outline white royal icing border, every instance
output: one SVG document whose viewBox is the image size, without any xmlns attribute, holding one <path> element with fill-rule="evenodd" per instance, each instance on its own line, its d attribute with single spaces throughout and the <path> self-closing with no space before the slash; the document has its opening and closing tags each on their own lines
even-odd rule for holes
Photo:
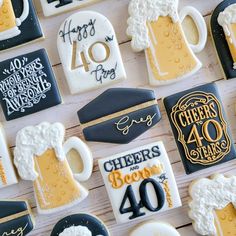
<svg viewBox="0 0 236 236">
<path fill-rule="evenodd" d="M 189 216 L 194 222 L 193 224 L 194 228 L 199 234 L 204 235 L 217 235 L 217 230 L 215 226 L 215 222 L 214 211 L 217 210 L 221 210 L 225 208 L 228 204 L 232 203 L 236 208 L 236 175 L 228 178 L 223 175 L 217 175 L 212 178 L 214 179 L 203 178 L 193 182 L 189 189 L 190 195 L 192 199 L 189 205 L 190 209 Z"/>
<path fill-rule="evenodd" d="M 18 182 L 13 166 L 12 161 L 8 147 L 6 142 L 5 133 L 2 127 L 0 125 L 0 141 L 1 145 L 0 152 L 0 160 L 2 164 L 4 171 L 4 172 L 6 176 L 6 180 L 7 184 L 5 185 L 2 183 L 0 174 L 0 189 L 9 185 L 15 184 Z"/>
<path fill-rule="evenodd" d="M 160 16 L 170 16 L 174 22 L 179 21 L 178 11 L 178 0 L 131 0 L 129 6 L 129 12 L 130 16 L 128 20 L 128 27 L 127 32 L 128 36 L 133 37 L 131 42 L 132 48 L 136 51 L 141 51 L 146 49 L 150 47 L 150 42 L 147 24 L 148 21 L 157 21 Z"/>
<path fill-rule="evenodd" d="M 165 236 L 180 236 L 180 235 L 176 229 L 172 226 L 170 224 L 163 222 L 159 222 L 151 221 L 142 224 L 136 228 L 131 232 L 130 236 L 145 236 L 143 235 L 150 236 L 154 236 L 158 235 Z"/>
</svg>

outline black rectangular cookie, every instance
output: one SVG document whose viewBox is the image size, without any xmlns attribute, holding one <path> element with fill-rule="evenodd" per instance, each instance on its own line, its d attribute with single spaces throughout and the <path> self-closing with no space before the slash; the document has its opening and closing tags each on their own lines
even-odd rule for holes
<svg viewBox="0 0 236 236">
<path fill-rule="evenodd" d="M 33 230 L 34 226 L 34 222 L 30 207 L 26 201 L 0 201 L 0 235 L 6 236 L 15 235 L 24 236 L 26 235 Z"/>
<path fill-rule="evenodd" d="M 215 84 L 211 83 L 172 95 L 164 99 L 164 103 L 175 138 L 187 175 L 188 174 L 219 164 L 235 159 L 236 155 L 234 144 L 231 137 L 231 133 L 228 125 L 225 113 L 219 94 L 218 90 Z"/>
<path fill-rule="evenodd" d="M 121 88 L 115 88 L 107 90 L 80 110 L 78 111 L 78 115 L 83 131 L 84 136 L 87 141 L 118 143 L 124 144 L 130 142 L 149 129 L 157 124 L 161 119 L 161 114 L 159 109 L 154 91 L 143 89 Z"/>
</svg>

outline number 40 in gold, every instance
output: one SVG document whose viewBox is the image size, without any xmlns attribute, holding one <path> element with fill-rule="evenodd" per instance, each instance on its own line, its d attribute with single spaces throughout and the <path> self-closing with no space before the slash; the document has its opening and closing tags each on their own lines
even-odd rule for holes
<svg viewBox="0 0 236 236">
<path fill-rule="evenodd" d="M 100 41 L 93 43 L 88 49 L 88 54 L 90 61 L 100 64 L 105 62 L 106 61 L 107 61 L 110 56 L 110 50 L 109 46 L 106 43 Z M 77 49 L 77 41 L 73 41 L 72 50 L 72 57 L 71 70 L 74 70 L 78 68 L 85 68 L 83 69 L 87 72 L 89 71 L 89 67 L 91 63 L 89 61 L 86 57 L 86 55 L 85 51 L 80 52 L 80 55 L 82 63 L 81 65 L 76 65 Z M 101 58 L 99 59 L 94 56 L 94 48 L 99 45 L 103 47 L 106 53 L 105 52 L 104 58 Z"/>
<path fill-rule="evenodd" d="M 188 144 L 195 143 L 196 143 L 198 147 L 202 147 L 203 145 L 202 140 L 204 140 L 204 139 L 209 142 L 213 143 L 218 141 L 222 138 L 223 134 L 222 128 L 218 121 L 212 119 L 207 121 L 202 125 L 202 136 L 200 135 L 196 124 L 194 124 L 190 132 L 187 142 Z M 211 123 L 214 127 L 216 131 L 216 136 L 214 139 L 211 135 L 209 131 L 209 126 Z"/>
</svg>

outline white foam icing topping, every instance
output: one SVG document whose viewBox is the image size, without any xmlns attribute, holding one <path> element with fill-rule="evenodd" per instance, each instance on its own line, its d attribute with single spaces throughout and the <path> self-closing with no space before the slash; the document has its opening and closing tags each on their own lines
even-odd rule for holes
<svg viewBox="0 0 236 236">
<path fill-rule="evenodd" d="M 236 23 L 236 4 L 231 4 L 233 5 L 228 6 L 224 11 L 219 14 L 218 18 L 218 22 L 223 28 L 226 25 L 234 23 Z"/>
<path fill-rule="evenodd" d="M 72 226 L 68 228 L 66 228 L 61 234 L 60 232 L 59 236 L 93 236 L 91 232 L 87 227 L 83 226 Z M 104 236 L 102 235 L 96 235 L 99 236 Z"/>
<path fill-rule="evenodd" d="M 83 226 L 72 226 L 68 228 L 66 228 L 61 234 L 60 232 L 59 236 L 92 236 L 92 233 L 91 232 L 87 227 Z"/>
<path fill-rule="evenodd" d="M 150 47 L 150 43 L 149 34 L 147 26 L 147 22 L 156 21 L 158 20 L 159 16 L 170 16 L 175 23 L 179 20 L 177 9 L 178 11 L 178 0 L 131 0 L 129 6 L 129 11 L 130 17 L 128 20 L 128 26 L 127 33 L 132 39 L 132 48 L 136 51 L 141 51 Z"/>
<path fill-rule="evenodd" d="M 3 2 L 3 0 L 0 0 L 0 8 L 2 6 Z"/>
<path fill-rule="evenodd" d="M 233 5 L 228 6 L 224 11 L 219 14 L 218 19 L 218 23 L 223 27 L 225 35 L 227 36 L 231 36 L 230 24 L 232 24 L 236 23 L 236 4 L 231 4 Z M 233 40 L 231 38 L 231 44 Z"/>
<path fill-rule="evenodd" d="M 204 235 L 217 235 L 217 230 L 215 226 L 214 219 L 215 221 L 214 214 L 214 210 L 221 210 L 225 208 L 228 204 L 232 203 L 236 207 L 236 176 L 228 178 L 222 175 L 218 175 L 211 179 L 204 178 L 195 182 L 190 188 L 190 194 L 193 200 L 189 203 L 190 209 L 189 216 L 193 219 L 194 223 L 193 225 L 195 229 L 199 234 Z"/>
<path fill-rule="evenodd" d="M 36 171 L 34 167 L 34 157 L 42 155 L 48 149 L 54 149 L 57 157 L 61 161 L 65 159 L 65 154 L 63 150 L 63 146 L 62 146 L 64 138 L 65 133 L 65 129 L 63 125 L 59 123 L 50 124 L 45 122 L 40 124 L 36 126 L 29 126 L 24 128 L 18 132 L 16 139 L 16 147 L 14 151 L 14 162 L 22 179 L 34 181 L 38 177 L 38 173 Z"/>
</svg>

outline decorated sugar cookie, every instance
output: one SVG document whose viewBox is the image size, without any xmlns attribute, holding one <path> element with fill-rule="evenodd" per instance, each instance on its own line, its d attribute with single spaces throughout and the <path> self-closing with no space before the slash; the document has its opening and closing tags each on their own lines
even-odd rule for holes
<svg viewBox="0 0 236 236">
<path fill-rule="evenodd" d="M 88 141 L 116 143 L 122 143 L 120 144 L 128 143 L 157 124 L 161 119 L 161 115 L 154 91 L 143 89 L 119 88 L 112 88 L 114 89 L 109 89 L 78 111 L 79 118 L 85 139 Z"/>
<path fill-rule="evenodd" d="M 226 177 L 222 175 L 215 175 L 211 179 L 205 178 L 194 181 L 191 185 L 189 189 L 190 195 L 192 199 L 190 203 L 189 202 L 190 210 L 189 215 L 193 222 L 194 229 L 201 235 L 224 236 L 232 236 L 236 234 L 236 176 Z"/>
<path fill-rule="evenodd" d="M 180 236 L 180 235 L 176 229 L 172 226 L 166 223 L 162 222 L 149 221 L 151 222 L 147 222 L 140 225 L 131 232 L 130 236 L 156 236 L 160 235 L 161 236 Z"/>
<path fill-rule="evenodd" d="M 78 203 L 85 199 L 88 195 L 88 191 L 77 181 L 85 181 L 89 179 L 92 173 L 93 159 L 90 151 L 86 145 L 78 138 L 73 137 L 69 139 L 63 144 L 65 130 L 62 124 L 58 123 L 52 124 L 46 123 L 42 123 L 36 126 L 30 126 L 25 128 L 18 132 L 16 139 L 16 147 L 14 151 L 14 162 L 22 179 L 33 181 L 34 188 L 38 210 L 39 213 L 44 214 L 54 213 L 54 212 L 65 209 Z M 77 151 L 77 159 L 81 157 L 83 169 L 82 171 L 73 173 L 66 157 L 70 155 L 71 150 Z"/>
<path fill-rule="evenodd" d="M 130 17 L 128 20 L 128 26 L 127 33 L 132 39 L 131 45 L 135 52 L 145 50 L 146 57 L 149 75 L 150 84 L 155 86 L 173 83 L 190 76 L 198 71 L 202 67 L 201 63 L 194 54 L 194 52 L 199 52 L 205 47 L 207 36 L 207 29 L 206 24 L 202 16 L 195 8 L 189 7 L 184 8 L 179 14 L 178 12 L 178 0 L 130 0 L 129 11 Z M 199 33 L 199 41 L 197 45 L 190 45 L 187 41 L 182 28 L 181 23 L 187 15 L 191 16 L 197 26 Z"/>
<path fill-rule="evenodd" d="M 46 52 L 43 48 L 39 50 L 30 53 L 22 55 L 0 62 L 0 101 L 6 120 L 11 120 L 35 113 L 36 112 L 55 106 L 61 103 L 61 98 L 56 81 L 51 65 Z"/>
<path fill-rule="evenodd" d="M 44 36 L 43 35 L 39 22 L 38 18 L 33 5 L 32 0 L 0 0 L 0 23 L 1 21 L 0 28 L 0 51 L 31 42 Z"/>
<path fill-rule="evenodd" d="M 90 11 L 83 11 L 74 14 L 64 21 L 59 30 L 57 43 L 59 53 L 64 71 L 70 90 L 72 94 L 79 93 L 103 87 L 120 81 L 126 78 L 126 75 L 116 37 L 113 27 L 106 17 L 98 13 Z"/>
<path fill-rule="evenodd" d="M 33 230 L 34 226 L 34 219 L 32 214 L 31 209 L 27 201 L 17 201 L 1 200 L 0 203 L 0 235 L 3 236 L 23 236 L 27 235 Z"/>
<path fill-rule="evenodd" d="M 115 217 L 118 223 L 123 223 L 149 216 L 158 212 L 162 212 L 176 208 L 181 206 L 181 202 L 172 169 L 164 146 L 162 142 L 157 142 L 141 147 L 103 159 L 99 160 L 99 166 L 111 203 Z"/>
<path fill-rule="evenodd" d="M 225 0 L 219 4 L 214 11 L 211 18 L 211 31 L 216 50 L 226 79 L 231 79 L 236 77 L 236 16 L 236 0 Z"/>
<path fill-rule="evenodd" d="M 98 0 L 59 0 L 41 0 L 41 4 L 43 9 L 43 12 L 45 16 L 50 16 L 62 13 L 76 8 L 80 8 L 88 5 L 100 1 Z"/>
<path fill-rule="evenodd" d="M 235 159 L 236 155 L 235 150 L 230 131 L 229 126 L 221 100 L 216 84 L 211 83 L 201 86 L 169 96 L 164 99 L 164 103 L 180 154 L 187 174 L 189 174 L 219 164 Z"/>
<path fill-rule="evenodd" d="M 107 228 L 103 222 L 101 220 L 94 216 L 89 214 L 74 214 L 76 215 L 71 215 L 64 218 L 57 223 L 54 228 L 51 234 L 51 236 L 110 236 L 110 234 Z"/>
<path fill-rule="evenodd" d="M 0 189 L 9 185 L 16 184 L 18 181 L 13 167 L 11 158 L 8 147 L 6 141 L 4 132 L 1 126 L 0 127 L 0 142 L 1 146 L 0 151 Z"/>
</svg>

